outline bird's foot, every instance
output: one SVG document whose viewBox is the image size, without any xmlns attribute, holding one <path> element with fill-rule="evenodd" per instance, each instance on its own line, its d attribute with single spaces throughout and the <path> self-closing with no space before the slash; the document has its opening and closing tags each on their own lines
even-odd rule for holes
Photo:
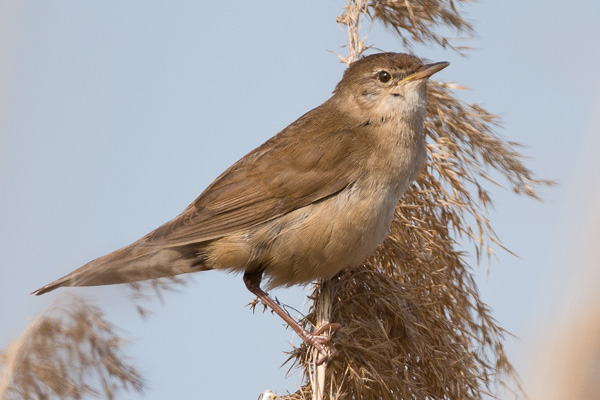
<svg viewBox="0 0 600 400">
<path fill-rule="evenodd" d="M 338 330 L 342 326 L 338 323 L 327 323 L 320 326 L 313 332 L 306 332 L 305 337 L 302 338 L 306 343 L 314 347 L 319 353 L 321 357 L 317 359 L 316 365 L 320 365 L 331 360 L 333 358 L 339 353 L 333 345 L 329 344 L 332 336 L 322 335 L 326 330 L 331 329 L 332 333 Z"/>
<path fill-rule="evenodd" d="M 314 347 L 319 352 L 321 356 L 317 361 L 318 366 L 333 358 L 339 353 L 333 346 L 329 344 L 330 337 L 322 334 L 329 329 L 335 331 L 340 328 L 340 324 L 336 323 L 326 323 L 320 326 L 313 332 L 309 332 L 305 329 L 292 317 L 284 310 L 260 288 L 260 283 L 262 276 L 262 271 L 246 272 L 244 275 L 244 281 L 248 289 L 260 299 L 287 323 L 299 336 L 307 344 Z"/>
<path fill-rule="evenodd" d="M 342 324 L 329 322 L 319 326 L 314 332 L 312 332 L 313 335 L 318 336 L 320 335 L 327 330 L 331 329 L 333 334 L 335 332 L 342 326 L 340 325 Z M 326 337 L 329 341 L 330 337 L 331 336 L 323 336 Z"/>
</svg>

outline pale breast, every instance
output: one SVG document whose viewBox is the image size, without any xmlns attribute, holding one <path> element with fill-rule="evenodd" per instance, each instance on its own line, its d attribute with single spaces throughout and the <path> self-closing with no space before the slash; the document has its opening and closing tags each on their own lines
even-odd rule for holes
<svg viewBox="0 0 600 400">
<path fill-rule="evenodd" d="M 354 186 L 333 197 L 293 212 L 257 231 L 252 241 L 267 239 L 269 243 L 262 256 L 266 262 L 265 274 L 270 278 L 272 287 L 307 283 L 319 278 L 330 278 L 344 268 L 358 265 L 371 255 L 388 234 L 397 200 L 395 195 L 385 190 L 367 192 L 358 187 Z M 269 238 L 274 229 L 280 230 L 277 235 Z"/>
<path fill-rule="evenodd" d="M 381 135 L 374 145 L 379 148 L 363 161 L 364 173 L 358 181 L 338 194 L 288 213 L 278 218 L 224 237 L 207 246 L 209 268 L 243 271 L 263 270 L 268 282 L 266 287 L 288 286 L 308 283 L 320 278 L 328 279 L 346 267 L 359 265 L 367 259 L 385 239 L 389 231 L 397 202 L 422 168 L 425 157 L 424 139 L 421 132 L 409 132 L 402 128 L 403 136 L 398 136 L 398 126 L 389 128 L 389 135 Z"/>
</svg>

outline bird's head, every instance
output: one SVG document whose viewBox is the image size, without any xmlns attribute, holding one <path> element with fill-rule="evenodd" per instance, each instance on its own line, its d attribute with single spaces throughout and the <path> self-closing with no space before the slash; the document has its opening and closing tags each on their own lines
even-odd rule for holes
<svg viewBox="0 0 600 400">
<path fill-rule="evenodd" d="M 349 107 L 354 108 L 370 118 L 378 118 L 385 119 L 393 116 L 406 117 L 414 116 L 423 117 L 426 103 L 426 81 L 432 75 L 449 65 L 448 61 L 429 64 L 424 64 L 419 58 L 412 55 L 400 53 L 379 53 L 362 58 L 349 66 L 334 92 L 335 96 Z"/>
</svg>

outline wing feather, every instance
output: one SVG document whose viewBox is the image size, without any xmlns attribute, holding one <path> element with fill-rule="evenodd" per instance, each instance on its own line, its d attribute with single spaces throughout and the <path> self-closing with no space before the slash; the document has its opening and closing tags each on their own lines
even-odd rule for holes
<svg viewBox="0 0 600 400">
<path fill-rule="evenodd" d="M 145 237 L 145 242 L 152 245 L 177 246 L 212 240 L 242 229 L 268 221 L 337 193 L 353 183 L 357 176 L 357 167 L 349 156 L 349 150 L 355 147 L 352 142 L 360 139 L 356 129 L 340 129 L 340 115 L 327 103 L 305 115 L 233 165 L 220 176 L 181 214 Z M 350 133 L 354 139 L 348 140 Z M 320 122 L 317 126 L 315 120 Z"/>
</svg>

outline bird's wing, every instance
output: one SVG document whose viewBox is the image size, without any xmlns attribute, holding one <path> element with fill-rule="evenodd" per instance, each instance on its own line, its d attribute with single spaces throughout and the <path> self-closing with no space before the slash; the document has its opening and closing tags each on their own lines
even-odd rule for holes
<svg viewBox="0 0 600 400">
<path fill-rule="evenodd" d="M 306 114 L 297 121 L 234 164 L 213 182 L 184 212 L 145 237 L 143 241 L 148 245 L 179 246 L 216 239 L 235 231 L 268 221 L 337 193 L 353 183 L 357 175 L 358 165 L 351 165 L 356 158 L 351 156 L 358 129 L 337 129 L 336 123 L 325 123 L 330 129 L 324 129 L 313 122 L 325 111 L 318 108 Z M 327 120 L 334 119 L 330 112 L 321 116 Z"/>
</svg>

